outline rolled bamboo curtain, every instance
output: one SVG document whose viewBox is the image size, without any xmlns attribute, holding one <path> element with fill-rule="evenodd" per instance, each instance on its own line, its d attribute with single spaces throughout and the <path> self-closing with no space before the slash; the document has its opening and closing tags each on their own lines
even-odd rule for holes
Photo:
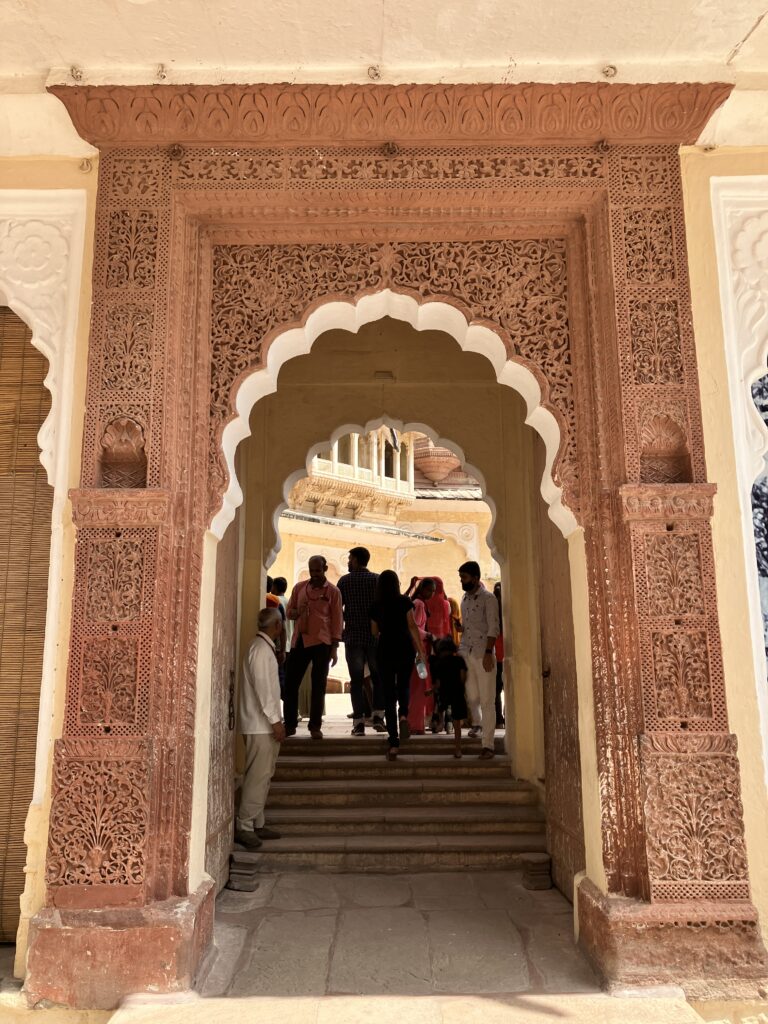
<svg viewBox="0 0 768 1024">
<path fill-rule="evenodd" d="M 50 395 L 42 384 L 48 369 L 46 359 L 31 345 L 31 331 L 10 309 L 0 306 L 0 941 L 14 941 L 19 920 L 19 898 L 24 885 L 25 846 L 23 840 L 24 823 L 32 794 L 46 610 L 53 493 L 39 460 L 37 434 L 50 408 Z"/>
</svg>

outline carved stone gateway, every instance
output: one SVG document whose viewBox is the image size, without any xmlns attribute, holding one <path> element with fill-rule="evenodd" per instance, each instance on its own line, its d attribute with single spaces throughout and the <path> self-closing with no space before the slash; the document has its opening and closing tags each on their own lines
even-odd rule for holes
<svg viewBox="0 0 768 1024">
<path fill-rule="evenodd" d="M 677 144 L 693 141 L 728 86 L 579 86 L 57 88 L 81 134 L 102 149 L 82 490 L 73 495 L 78 549 L 67 715 L 55 762 L 48 909 L 35 921 L 27 987 L 32 996 L 83 1005 L 114 1005 L 125 990 L 186 985 L 210 933 L 210 890 L 188 891 L 198 611 L 203 537 L 228 485 L 220 444 L 241 381 L 264 364 L 271 340 L 328 300 L 352 300 L 382 289 L 445 302 L 499 334 L 510 358 L 531 370 L 563 437 L 553 476 L 587 537 L 595 714 L 607 894 L 584 882 L 579 900 L 583 944 L 603 973 L 618 982 L 758 978 L 767 971 L 748 888 L 735 739 L 728 734 L 709 523 L 714 489 L 706 479 L 690 308 Z M 161 982 L 145 963 L 148 938 L 160 923 L 180 930 L 179 955 Z M 64 947 L 78 950 L 67 992 L 52 984 L 45 968 Z M 108 992 L 91 983 L 117 942 L 129 973 L 114 972 Z M 648 960 L 646 935 L 657 933 L 675 945 L 676 958 Z"/>
</svg>

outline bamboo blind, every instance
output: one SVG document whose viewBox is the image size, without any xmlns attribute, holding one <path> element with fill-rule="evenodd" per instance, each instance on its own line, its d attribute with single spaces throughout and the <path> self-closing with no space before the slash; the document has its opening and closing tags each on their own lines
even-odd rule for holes
<svg viewBox="0 0 768 1024">
<path fill-rule="evenodd" d="M 14 941 L 19 920 L 19 899 L 24 883 L 25 846 L 23 840 L 24 823 L 32 794 L 46 608 L 53 493 L 39 460 L 37 434 L 50 408 L 50 396 L 42 384 L 48 368 L 45 358 L 30 344 L 31 332 L 11 310 L 0 306 L 0 941 Z"/>
</svg>

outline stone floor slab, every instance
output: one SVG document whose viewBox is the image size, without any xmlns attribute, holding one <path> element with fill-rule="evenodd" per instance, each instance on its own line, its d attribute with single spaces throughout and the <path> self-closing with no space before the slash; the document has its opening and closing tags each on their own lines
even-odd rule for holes
<svg viewBox="0 0 768 1024">
<path fill-rule="evenodd" d="M 340 906 L 339 894 L 332 876 L 318 872 L 293 872 L 279 875 L 268 902 L 270 908 L 288 911 L 296 911 L 325 908 L 334 909 Z"/>
<path fill-rule="evenodd" d="M 431 971 L 427 930 L 423 916 L 414 909 L 402 907 L 388 908 L 342 910 L 329 978 L 329 991 L 333 993 L 405 995 L 426 995 L 432 992 Z"/>
<path fill-rule="evenodd" d="M 268 904 L 278 879 L 277 875 L 265 875 L 258 883 L 258 888 L 252 892 L 244 892 L 226 889 L 222 890 L 216 898 L 216 914 L 226 914 L 230 915 L 247 914 L 254 910 L 260 909 Z"/>
<path fill-rule="evenodd" d="M 572 916 L 567 914 L 560 922 L 554 916 L 542 918 L 534 927 L 525 928 L 526 951 L 532 973 L 544 992 L 565 992 L 596 993 L 600 991 L 600 983 L 585 958 L 574 942 Z"/>
<path fill-rule="evenodd" d="M 463 993 L 479 995 L 527 991 L 530 986 L 530 977 L 522 939 L 504 910 L 491 911 L 484 909 L 435 911 L 427 914 L 432 963 L 434 991 L 444 993 Z"/>
<path fill-rule="evenodd" d="M 446 872 L 438 874 L 428 873 L 407 875 L 413 894 L 413 901 L 415 908 L 423 910 L 456 910 L 464 908 L 469 910 L 478 905 L 478 897 L 472 873 L 466 872 Z"/>
<path fill-rule="evenodd" d="M 386 875 L 366 874 L 340 874 L 333 877 L 342 906 L 375 907 L 395 907 L 410 903 L 412 899 L 411 887 L 407 878 Z"/>
<path fill-rule="evenodd" d="M 229 988 L 236 972 L 249 934 L 248 930 L 217 919 L 214 924 L 213 944 L 214 948 L 212 965 L 200 989 L 202 996 L 220 996 L 225 994 Z"/>
<path fill-rule="evenodd" d="M 296 997 L 319 996 L 325 993 L 329 961 L 336 925 L 336 913 L 312 914 L 292 911 L 266 917 L 261 922 L 251 941 L 251 957 L 238 971 L 228 993 L 232 996 L 265 996 Z"/>
</svg>

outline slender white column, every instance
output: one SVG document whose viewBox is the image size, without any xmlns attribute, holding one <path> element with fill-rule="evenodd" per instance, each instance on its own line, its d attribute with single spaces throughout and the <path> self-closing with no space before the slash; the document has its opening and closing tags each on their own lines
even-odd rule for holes
<svg viewBox="0 0 768 1024">
<path fill-rule="evenodd" d="M 401 480 L 401 450 L 403 445 L 402 438 L 400 441 L 400 450 L 394 451 L 393 454 L 393 475 L 395 480 L 399 483 Z"/>
<path fill-rule="evenodd" d="M 359 462 L 359 436 L 356 432 L 351 435 L 351 460 L 353 468 L 353 477 L 358 478 Z"/>
<path fill-rule="evenodd" d="M 332 445 L 331 450 L 331 455 L 332 471 L 337 474 L 338 468 L 338 441 L 334 441 Z"/>
<path fill-rule="evenodd" d="M 414 451 L 413 441 L 409 440 L 407 447 L 407 477 L 409 490 L 413 491 L 415 486 L 415 474 Z"/>
<path fill-rule="evenodd" d="M 380 452 L 380 476 L 382 484 L 386 477 L 386 441 L 381 437 Z"/>
<path fill-rule="evenodd" d="M 376 481 L 378 474 L 378 436 L 377 432 L 373 432 L 370 436 L 371 466 L 373 480 Z"/>
</svg>

